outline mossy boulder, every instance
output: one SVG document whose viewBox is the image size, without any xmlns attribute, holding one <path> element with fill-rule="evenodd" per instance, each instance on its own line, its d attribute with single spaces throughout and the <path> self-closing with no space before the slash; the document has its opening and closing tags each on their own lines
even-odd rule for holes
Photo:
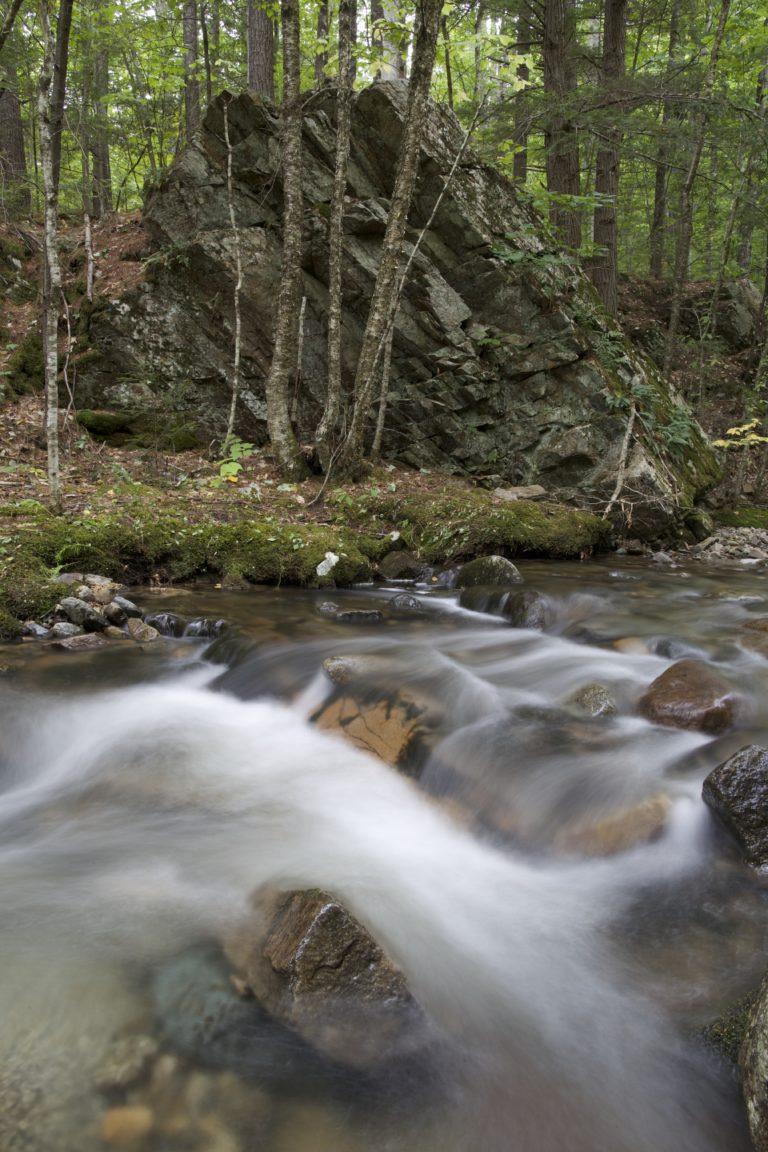
<svg viewBox="0 0 768 1152">
<path fill-rule="evenodd" d="M 195 423 L 176 413 L 165 415 L 159 412 L 117 411 L 98 409 L 83 409 L 78 413 L 77 420 L 94 438 L 102 440 L 114 447 L 121 447 L 179 451 L 192 449 L 200 445 Z"/>
<path fill-rule="evenodd" d="M 5 378 L 6 386 L 12 395 L 19 396 L 38 391 L 44 386 L 44 365 L 41 335 L 35 329 L 27 333 L 12 355 L 8 364 L 7 374 Z"/>
<path fill-rule="evenodd" d="M 446 564 L 491 553 L 506 557 L 534 556 L 567 557 L 587 555 L 608 547 L 612 528 L 607 522 L 589 512 L 549 503 L 522 501 L 499 505 L 481 490 L 450 488 L 440 494 L 399 496 L 386 494 L 375 499 L 369 506 L 369 511 L 397 524 L 405 537 L 430 564 Z"/>
</svg>

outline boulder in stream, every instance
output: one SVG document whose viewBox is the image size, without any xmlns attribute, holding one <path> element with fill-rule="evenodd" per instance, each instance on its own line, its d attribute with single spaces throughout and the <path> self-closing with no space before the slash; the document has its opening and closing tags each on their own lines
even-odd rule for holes
<svg viewBox="0 0 768 1152">
<path fill-rule="evenodd" d="M 745 1034 L 740 1048 L 739 1059 L 743 1079 L 742 1086 L 750 1132 L 756 1152 L 768 1152 L 768 976 L 764 981 L 749 1014 Z"/>
<path fill-rule="evenodd" d="M 746 710 L 746 701 L 721 677 L 701 661 L 686 659 L 674 664 L 652 682 L 638 702 L 638 712 L 651 722 L 666 726 L 718 734 L 733 726 Z"/>
<path fill-rule="evenodd" d="M 262 900 L 258 915 L 230 940 L 226 951 L 261 1004 L 281 1023 L 295 1030 L 319 1052 L 338 1063 L 360 1069 L 370 1069 L 411 1051 L 421 1032 L 422 1014 L 407 987 L 404 976 L 370 935 L 332 895 L 316 890 L 270 894 Z"/>
<path fill-rule="evenodd" d="M 702 795 L 705 802 L 736 839 L 746 859 L 750 864 L 760 867 L 768 864 L 768 749 L 753 745 L 745 747 L 709 773 L 704 782 Z"/>
<path fill-rule="evenodd" d="M 477 558 L 463 565 L 459 571 L 456 583 L 459 588 L 467 588 L 479 585 L 487 585 L 504 587 L 522 583 L 523 578 L 518 569 L 513 563 L 504 557 L 497 555 L 491 555 Z"/>
</svg>

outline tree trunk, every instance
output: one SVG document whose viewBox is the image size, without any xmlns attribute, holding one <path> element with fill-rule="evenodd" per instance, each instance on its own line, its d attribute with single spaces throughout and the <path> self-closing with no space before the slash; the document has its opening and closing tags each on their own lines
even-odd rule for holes
<svg viewBox="0 0 768 1152">
<path fill-rule="evenodd" d="M 52 176 L 54 191 L 58 194 L 60 178 L 62 138 L 70 36 L 73 7 L 73 0 L 61 0 L 59 7 L 54 54 L 53 75 L 50 96 L 50 119 Z"/>
<path fill-rule="evenodd" d="M 325 407 L 316 435 L 317 450 L 322 467 L 327 473 L 331 463 L 341 403 L 342 331 L 343 214 L 350 146 L 350 135 L 353 83 L 349 0 L 340 0 L 338 15 L 338 75 L 337 120 L 334 179 L 329 225 L 328 369 L 328 376 Z"/>
<path fill-rule="evenodd" d="M 248 88 L 273 101 L 275 97 L 275 61 L 276 53 L 274 28 L 271 16 L 256 0 L 248 0 L 247 23 Z"/>
<path fill-rule="evenodd" d="M 0 50 L 1 52 L 13 28 L 22 0 L 13 0 L 0 29 Z"/>
<path fill-rule="evenodd" d="M 197 0 L 184 0 L 183 7 L 184 83 L 185 131 L 187 143 L 191 142 L 200 127 L 200 103 L 199 80 L 197 74 L 198 44 Z"/>
<path fill-rule="evenodd" d="M 441 19 L 441 27 L 443 43 L 444 63 L 446 77 L 447 99 L 449 107 L 453 112 L 454 108 L 454 100 L 450 37 L 447 19 L 444 15 Z"/>
<path fill-rule="evenodd" d="M 113 212 L 112 182 L 109 143 L 110 130 L 107 106 L 109 82 L 109 69 L 108 50 L 104 47 L 100 47 L 95 54 L 93 69 L 93 86 L 92 97 L 94 113 L 94 120 L 91 141 L 91 150 L 93 158 L 93 211 L 98 218 Z"/>
<path fill-rule="evenodd" d="M 707 70 L 701 92 L 701 102 L 692 118 L 692 149 L 689 163 L 681 190 L 677 241 L 675 255 L 675 268 L 669 325 L 666 343 L 663 370 L 665 375 L 669 373 L 675 352 L 683 294 L 687 280 L 693 229 L 693 189 L 705 142 L 705 136 L 716 72 L 731 0 L 722 0 L 717 27 L 711 49 Z"/>
<path fill-rule="evenodd" d="M 407 221 L 418 172 L 421 138 L 423 131 L 441 16 L 441 0 L 424 0 L 417 10 L 412 69 L 397 169 L 378 272 L 360 352 L 354 387 L 354 406 L 348 434 L 343 450 L 342 466 L 351 471 L 359 470 L 362 461 L 366 423 L 377 381 L 377 364 L 386 338 L 388 323 L 397 305 L 397 295 L 400 284 L 398 276 Z"/>
<path fill-rule="evenodd" d="M 654 205 L 649 237 L 650 260 L 649 265 L 650 274 L 657 279 L 662 278 L 667 211 L 667 196 L 668 192 L 670 145 L 668 138 L 670 124 L 679 119 L 679 112 L 673 102 L 665 98 L 663 102 L 660 139 L 657 151 L 655 174 Z M 673 0 L 670 19 L 670 27 L 667 57 L 669 66 L 674 61 L 680 42 L 680 22 L 681 0 Z"/>
<path fill-rule="evenodd" d="M 750 164 L 744 193 L 741 224 L 739 230 L 739 238 L 737 260 L 742 272 L 748 275 L 751 271 L 752 257 L 752 235 L 757 221 L 753 203 L 755 197 L 757 181 L 756 165 Z M 765 97 L 768 86 L 768 67 L 763 67 L 759 76 L 756 93 L 756 111 L 761 120 L 765 120 Z M 750 158 L 754 155 L 758 137 L 753 142 Z"/>
<path fill-rule="evenodd" d="M 17 92 L 17 79 L 15 69 L 10 63 L 6 68 L 8 86 L 0 94 L 0 176 L 2 180 L 6 210 L 13 215 L 23 215 L 29 213 L 31 206 L 30 190 L 27 181 L 25 145 L 19 98 Z"/>
<path fill-rule="evenodd" d="M 328 62 L 329 11 L 328 0 L 322 0 L 318 8 L 316 33 L 318 46 L 314 63 L 315 86 L 319 87 L 323 84 L 325 77 L 325 72 Z"/>
<path fill-rule="evenodd" d="M 379 56 L 379 65 L 375 76 L 375 80 L 388 81 L 397 81 L 404 80 L 406 76 L 406 64 L 402 49 L 402 39 L 400 35 L 393 33 L 392 27 L 400 22 L 400 10 L 396 0 L 371 0 L 371 14 L 374 22 L 373 45 Z"/>
<path fill-rule="evenodd" d="M 575 25 L 573 0 L 544 0 L 544 35 L 543 46 L 544 90 L 550 96 L 545 131 L 547 190 L 556 197 L 579 196 L 580 190 L 579 149 L 576 127 L 571 118 L 568 105 L 576 89 L 576 72 L 574 58 Z M 578 208 L 555 200 L 550 206 L 550 221 L 561 242 L 570 249 L 577 250 L 581 243 L 581 218 Z"/>
<path fill-rule="evenodd" d="M 606 130 L 596 158 L 595 192 L 603 199 L 594 209 L 593 240 L 598 251 L 590 263 L 590 276 L 607 311 L 614 316 L 618 310 L 618 248 L 617 225 L 621 130 L 613 124 Z M 626 16 L 627 0 L 606 0 L 603 36 L 602 71 L 602 87 L 604 92 L 611 92 L 618 98 L 618 90 L 625 74 L 626 30 Z M 617 115 L 622 106 L 616 102 Z"/>
<path fill-rule="evenodd" d="M 55 38 L 50 25 L 50 17 L 47 0 L 40 0 L 40 14 L 44 45 L 44 56 L 41 69 L 38 102 L 41 165 L 42 169 L 44 201 L 44 253 L 45 267 L 42 317 L 46 403 L 46 430 L 50 497 L 53 507 L 58 510 L 61 506 L 58 421 L 58 302 L 61 292 L 61 276 L 57 248 L 58 191 L 54 171 L 54 102 L 56 95 L 56 82 L 55 71 L 56 60 L 67 56 L 69 23 L 65 35 L 60 35 L 60 25 Z"/>
<path fill-rule="evenodd" d="M 298 0 L 281 0 L 281 22 L 283 41 L 283 95 L 281 124 L 282 166 L 284 202 L 282 273 L 277 300 L 273 357 L 265 384 L 268 429 L 274 455 L 283 474 L 294 479 L 304 477 L 307 468 L 291 425 L 288 401 L 290 378 L 296 364 L 298 337 L 298 321 L 301 281 L 301 263 L 303 204 L 302 179 L 302 108 L 300 86 L 300 16 Z"/>
<path fill-rule="evenodd" d="M 240 391 L 240 370 L 242 325 L 240 299 L 242 289 L 243 275 L 240 236 L 236 218 L 232 170 L 233 152 L 229 130 L 228 103 L 223 104 L 223 119 L 224 135 L 227 154 L 226 170 L 227 201 L 236 261 L 236 281 L 233 296 L 234 332 L 233 364 L 231 388 L 231 400 L 225 441 L 225 445 L 231 443 L 234 433 L 237 407 Z"/>
<path fill-rule="evenodd" d="M 513 163 L 513 180 L 522 186 L 527 183 L 528 165 L 527 147 L 530 124 L 528 102 L 525 92 L 530 76 L 530 70 L 527 64 L 521 63 L 516 70 L 516 74 L 523 86 L 516 94 L 514 100 L 514 117 L 513 140 L 515 147 Z M 518 45 L 528 45 L 531 38 L 530 16 L 525 5 L 525 9 L 517 17 L 517 35 Z"/>
</svg>

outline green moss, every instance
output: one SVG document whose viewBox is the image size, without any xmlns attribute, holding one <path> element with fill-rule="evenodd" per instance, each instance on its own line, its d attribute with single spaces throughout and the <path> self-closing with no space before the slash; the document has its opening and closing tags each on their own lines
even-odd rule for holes
<svg viewBox="0 0 768 1152">
<path fill-rule="evenodd" d="M 0 640 L 5 641 L 18 638 L 21 633 L 22 629 L 20 621 L 12 615 L 0 608 Z"/>
<path fill-rule="evenodd" d="M 50 570 L 33 555 L 25 554 L 17 549 L 10 555 L 0 558 L 0 614 L 10 618 L 24 619 L 42 617 L 53 608 L 61 594 L 61 586 L 54 582 Z"/>
<path fill-rule="evenodd" d="M 78 414 L 78 422 L 94 437 L 104 440 L 112 446 L 175 451 L 189 450 L 198 446 L 199 441 L 194 421 L 182 421 L 177 414 L 165 414 L 83 409 Z"/>
<path fill-rule="evenodd" d="M 703 1028 L 701 1034 L 705 1043 L 712 1048 L 728 1063 L 737 1064 L 741 1045 L 748 1023 L 750 1012 L 757 996 L 756 990 L 744 996 L 725 1011 L 714 1021 Z"/>
<path fill-rule="evenodd" d="M 19 396 L 40 390 L 44 384 L 44 366 L 41 334 L 33 330 L 27 334 L 14 352 L 8 364 L 7 384 L 14 395 Z"/>
<path fill-rule="evenodd" d="M 760 508 L 723 509 L 712 514 L 716 524 L 723 526 L 764 529 L 768 529 L 768 509 Z"/>
<path fill-rule="evenodd" d="M 26 253 L 23 243 L 6 235 L 0 235 L 0 259 L 9 261 L 13 259 L 21 261 L 25 259 Z"/>
<path fill-rule="evenodd" d="M 490 552 L 511 556 L 540 555 L 559 557 L 577 556 L 607 547 L 610 533 L 609 524 L 590 513 L 556 505 L 517 501 L 510 505 L 497 506 L 483 493 L 474 490 L 434 496 L 378 497 L 369 508 L 385 520 L 396 524 L 408 544 L 416 548 L 429 563 L 448 563 Z"/>
<path fill-rule="evenodd" d="M 129 432 L 131 428 L 131 421 L 134 417 L 131 413 L 84 409 L 77 413 L 77 420 L 80 425 L 97 438 L 107 438 L 118 432 Z"/>
</svg>

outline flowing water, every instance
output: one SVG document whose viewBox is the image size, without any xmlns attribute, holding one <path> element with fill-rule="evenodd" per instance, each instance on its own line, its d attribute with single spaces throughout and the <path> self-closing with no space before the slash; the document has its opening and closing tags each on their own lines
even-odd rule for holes
<svg viewBox="0 0 768 1152">
<path fill-rule="evenodd" d="M 217 643 L 185 639 L 73 657 L 36 645 L 5 648 L 0 689 L 0 1012 L 0 1150 L 6 1152 L 85 1152 L 102 1147 L 98 1125 L 110 1104 L 149 1106 L 155 1126 L 139 1147 L 158 1152 L 190 1147 L 212 1152 L 734 1152 L 748 1148 L 735 1074 L 701 1040 L 701 1028 L 761 980 L 768 941 L 768 902 L 761 876 L 747 869 L 700 801 L 706 772 L 746 743 L 768 743 L 768 660 L 738 645 L 743 624 L 768 612 L 766 577 L 743 569 L 656 569 L 645 561 L 521 565 L 527 584 L 549 596 L 556 623 L 546 636 L 460 610 L 452 593 L 416 590 L 422 610 L 367 627 L 340 626 L 322 610 L 329 594 L 257 589 L 243 594 L 204 588 L 136 596 L 145 607 L 227 617 L 234 627 Z M 205 1025 L 210 1006 L 193 988 L 221 963 L 218 942 L 242 915 L 252 892 L 266 884 L 284 888 L 321 887 L 337 895 L 400 964 L 429 1024 L 412 1054 L 381 1072 L 362 1075 L 314 1065 L 302 1044 L 276 1043 L 267 1026 L 242 1043 Z M 378 685 L 429 700 L 435 724 L 419 766 L 419 785 L 308 722 L 333 690 L 321 663 L 333 654 L 365 659 Z M 750 706 L 739 730 L 718 739 L 654 726 L 635 716 L 634 703 L 652 679 L 685 654 L 704 659 L 744 694 Z M 568 850 L 570 834 L 662 793 L 671 809 L 661 836 L 602 859 Z M 101 1067 L 116 1036 L 151 1033 L 161 1046 L 148 1084 L 117 1093 L 98 1089 Z M 617 715 L 587 719 L 566 702 L 574 691 L 598 680 L 617 702 Z M 395 588 L 332 593 L 338 604 L 369 608 L 393 595 Z"/>
</svg>

